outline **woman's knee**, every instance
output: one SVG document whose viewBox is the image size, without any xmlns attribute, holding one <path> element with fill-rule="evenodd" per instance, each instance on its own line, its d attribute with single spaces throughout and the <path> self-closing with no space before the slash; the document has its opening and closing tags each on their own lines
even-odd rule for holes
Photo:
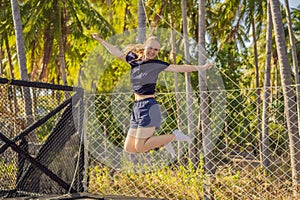
<svg viewBox="0 0 300 200">
<path fill-rule="evenodd" d="M 143 139 L 137 139 L 135 144 L 135 148 L 138 153 L 146 152 L 147 150 L 145 147 L 145 141 L 147 140 Z"/>
<path fill-rule="evenodd" d="M 136 153 L 137 152 L 135 148 L 131 146 L 127 145 L 124 145 L 124 151 L 130 153 Z"/>
</svg>

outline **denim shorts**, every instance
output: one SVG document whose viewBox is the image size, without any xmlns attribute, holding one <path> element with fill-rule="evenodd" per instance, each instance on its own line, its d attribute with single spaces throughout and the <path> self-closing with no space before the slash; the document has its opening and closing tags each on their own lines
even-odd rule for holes
<svg viewBox="0 0 300 200">
<path fill-rule="evenodd" d="M 130 128 L 152 127 L 156 127 L 157 130 L 160 127 L 161 123 L 161 112 L 160 107 L 157 101 L 153 98 L 148 98 L 136 101 L 135 100 L 133 107 L 130 122 Z"/>
</svg>

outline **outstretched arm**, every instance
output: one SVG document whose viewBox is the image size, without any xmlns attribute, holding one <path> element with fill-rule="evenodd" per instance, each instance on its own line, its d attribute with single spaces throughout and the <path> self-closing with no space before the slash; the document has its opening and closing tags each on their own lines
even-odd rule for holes
<svg viewBox="0 0 300 200">
<path fill-rule="evenodd" d="M 125 61 L 126 61 L 126 55 L 116 47 L 113 45 L 105 41 L 101 38 L 97 35 L 99 34 L 94 33 L 93 35 L 92 33 L 92 37 L 96 40 L 100 42 L 108 51 L 111 54 Z"/>
<path fill-rule="evenodd" d="M 172 64 L 167 67 L 164 71 L 181 72 L 186 72 L 201 71 L 209 69 L 213 67 L 213 64 L 212 63 L 208 63 L 206 64 L 201 66 L 197 65 L 190 65 L 186 64 L 180 65 L 176 65 Z"/>
</svg>

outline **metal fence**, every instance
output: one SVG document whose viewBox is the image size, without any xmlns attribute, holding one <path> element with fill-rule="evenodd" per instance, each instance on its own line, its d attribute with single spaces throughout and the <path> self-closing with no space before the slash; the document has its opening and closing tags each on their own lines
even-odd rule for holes
<svg viewBox="0 0 300 200">
<path fill-rule="evenodd" d="M 261 160 L 262 155 L 261 144 L 261 122 L 263 100 L 257 101 L 257 89 L 250 89 L 209 91 L 210 130 L 211 134 L 209 146 L 213 151 L 211 160 L 216 170 L 213 176 L 204 173 L 204 163 L 203 138 L 198 121 L 199 117 L 199 93 L 188 94 L 184 93 L 160 93 L 155 97 L 161 106 L 163 121 L 161 128 L 155 134 L 170 134 L 174 129 L 179 129 L 193 138 L 193 143 L 189 145 L 183 142 L 173 142 L 173 146 L 176 150 L 177 156 L 173 160 L 164 147 L 147 153 L 130 154 L 123 152 L 123 145 L 129 126 L 129 122 L 133 100 L 131 93 L 93 94 L 86 95 L 85 124 L 90 157 L 89 172 L 89 192 L 100 194 L 112 194 L 169 199 L 202 199 L 211 193 L 215 199 L 297 199 L 299 188 L 293 188 L 288 134 L 284 112 L 283 96 L 281 88 L 271 88 L 272 94 L 269 110 L 268 128 L 269 152 L 268 156 L 270 163 L 267 170 L 262 167 Z M 187 102 L 187 95 L 193 100 Z M 259 94 L 263 94 L 262 88 Z M 210 188 L 207 193 L 206 188 Z"/>
<path fill-rule="evenodd" d="M 83 154 L 82 122 L 83 116 L 82 101 L 83 94 L 82 90 L 70 87 L 43 83 L 39 83 L 4 79 L 0 78 L 0 90 L 1 94 L 0 101 L 0 198 L 12 197 L 33 196 L 44 194 L 64 194 L 70 192 L 83 191 L 83 175 L 84 169 L 83 165 L 84 161 Z"/>
<path fill-rule="evenodd" d="M 28 150 L 30 156 L 56 175 L 61 181 L 52 178 L 39 168 L 33 167 L 34 162 L 23 157 L 16 151 L 11 146 L 1 153 L 0 162 L 0 198 L 17 190 L 30 195 L 57 193 L 63 194 L 71 192 L 73 187 L 77 191 L 81 191 L 84 185 L 84 191 L 99 195 L 116 195 L 140 197 L 170 199 L 240 199 L 298 199 L 299 188 L 295 188 L 292 181 L 292 176 L 289 141 L 281 87 L 271 88 L 272 92 L 268 118 L 268 157 L 270 162 L 267 170 L 262 165 L 261 143 L 262 139 L 262 110 L 263 101 L 257 101 L 257 89 L 223 90 L 208 91 L 209 127 L 210 133 L 209 142 L 203 147 L 203 141 L 207 139 L 200 130 L 202 126 L 199 122 L 200 102 L 200 94 L 196 92 L 188 94 L 183 92 L 173 93 L 158 93 L 156 99 L 160 103 L 163 119 L 161 127 L 155 134 L 170 134 L 174 129 L 179 129 L 193 138 L 193 143 L 189 145 L 184 142 L 173 142 L 172 144 L 178 155 L 174 158 L 163 148 L 145 153 L 131 154 L 123 152 L 123 145 L 129 126 L 129 122 L 133 101 L 132 93 L 85 94 L 84 105 L 84 122 L 82 127 L 76 126 L 70 129 L 69 125 L 77 122 L 78 104 L 72 103 L 72 115 L 67 108 L 62 109 L 33 131 L 28 129 L 45 117 L 69 98 L 74 96 L 74 91 L 64 91 L 34 87 L 29 87 L 33 111 L 30 124 L 26 115 L 22 90 L 23 86 L 8 84 L 0 84 L 1 95 L 0 100 L 0 131 L 1 135 L 0 150 L 7 144 L 2 137 L 4 135 L 22 149 Z M 205 172 L 205 162 L 208 158 L 205 153 L 205 147 L 212 150 L 210 161 L 215 169 L 213 175 Z M 18 135 L 24 132 L 31 136 L 35 136 L 36 143 L 30 142 L 24 146 Z M 79 174 L 85 170 L 85 177 Z M 262 88 L 260 92 L 260 98 L 264 92 Z M 52 151 L 46 151 L 50 146 Z M 35 177 L 38 181 L 30 179 Z M 61 183 L 66 183 L 65 188 Z"/>
</svg>

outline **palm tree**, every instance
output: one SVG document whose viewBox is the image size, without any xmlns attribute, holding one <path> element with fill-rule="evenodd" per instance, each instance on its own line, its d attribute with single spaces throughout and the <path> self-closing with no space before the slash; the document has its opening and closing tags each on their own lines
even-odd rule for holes
<svg viewBox="0 0 300 200">
<path fill-rule="evenodd" d="M 300 87 L 299 72 L 297 55 L 296 51 L 295 38 L 292 28 L 291 16 L 289 4 L 288 0 L 285 0 L 285 8 L 287 17 L 288 27 L 289 36 L 290 42 L 290 46 L 292 53 L 292 58 L 294 70 L 295 79 L 296 89 L 297 104 L 297 108 L 298 122 L 300 119 Z M 300 132 L 300 128 L 299 126 L 299 130 Z"/>
<path fill-rule="evenodd" d="M 15 32 L 16 36 L 17 52 L 19 64 L 19 68 L 22 81 L 23 80 L 28 81 L 29 79 L 28 73 L 26 65 L 26 58 L 24 42 L 23 28 L 21 20 L 21 18 L 18 1 L 16 0 L 11 0 L 12 11 L 14 24 Z M 25 111 L 27 118 L 27 125 L 29 125 L 33 122 L 32 115 L 32 107 L 30 91 L 28 87 L 23 87 L 23 91 L 25 107 Z M 36 137 L 31 134 L 29 138 L 32 142 L 36 141 Z"/>
<path fill-rule="evenodd" d="M 145 6 L 145 5 L 143 0 L 139 0 L 138 11 L 138 41 L 139 43 L 143 43 L 145 41 L 146 37 L 146 19 L 145 8 L 144 10 Z"/>
<path fill-rule="evenodd" d="M 208 88 L 206 76 L 206 71 L 199 71 L 198 74 L 199 85 L 200 99 L 199 124 L 199 130 L 201 130 L 202 136 L 202 142 L 204 157 L 204 169 L 208 179 L 214 179 L 215 168 L 213 160 L 213 146 L 212 133 L 210 129 L 209 106 L 209 101 Z M 206 0 L 200 0 L 199 3 L 199 28 L 198 45 L 199 43 L 198 64 L 203 66 L 206 62 L 205 43 L 206 21 L 205 19 L 206 14 L 205 10 L 206 6 Z M 204 186 L 205 194 L 205 199 L 213 199 L 213 193 L 210 186 Z"/>
<path fill-rule="evenodd" d="M 18 57 L 19 63 L 19 68 L 22 81 L 23 80 L 24 80 L 28 81 L 29 79 L 28 72 L 26 66 L 26 59 L 24 41 L 23 28 L 21 20 L 21 18 L 18 1 L 16 0 L 11 0 L 11 4 L 12 8 L 14 25 L 16 36 Z"/>
<path fill-rule="evenodd" d="M 67 21 L 66 18 L 67 18 L 66 13 L 66 8 L 65 3 L 63 0 L 62 3 L 58 4 L 58 13 L 59 31 L 59 59 L 61 76 L 63 84 L 63 85 L 67 85 L 66 69 L 65 54 L 66 37 L 66 33 L 67 29 L 65 22 Z"/>
<path fill-rule="evenodd" d="M 17 48 L 17 52 L 19 64 L 19 68 L 21 77 L 21 79 L 27 81 L 29 80 L 28 73 L 26 65 L 26 59 L 24 42 L 23 29 L 19 7 L 18 1 L 16 0 L 11 0 L 11 4 L 14 24 L 16 38 Z M 23 94 L 25 107 L 26 119 L 27 125 L 28 125 L 32 124 L 33 120 L 32 115 L 32 105 L 30 91 L 28 87 L 23 87 L 22 90 L 23 90 Z M 22 138 L 22 141 L 20 145 L 23 150 L 28 151 L 28 140 L 31 142 L 36 142 L 37 140 L 36 136 L 34 134 L 30 134 L 28 138 L 29 139 Z M 17 181 L 22 174 L 25 162 L 25 159 L 19 155 L 18 160 L 18 166 Z M 17 114 L 16 112 L 15 115 Z"/>
<path fill-rule="evenodd" d="M 36 45 L 35 48 L 36 54 L 35 59 L 42 64 L 39 69 L 35 69 L 39 74 L 39 80 L 50 82 L 59 83 L 61 79 L 61 82 L 66 85 L 67 75 L 73 75 L 70 72 L 70 64 L 75 70 L 74 71 L 80 67 L 78 63 L 81 63 L 88 50 L 89 45 L 85 45 L 90 41 L 93 41 L 87 33 L 92 31 L 97 32 L 103 37 L 106 37 L 114 33 L 112 26 L 98 13 L 88 0 L 84 0 L 80 2 L 76 1 L 75 4 L 67 1 L 61 1 L 55 0 L 53 1 L 47 0 L 42 2 L 38 1 L 27 1 L 24 11 L 26 15 L 25 19 L 28 39 L 26 45 L 27 46 L 31 46 L 35 41 Z"/>
<path fill-rule="evenodd" d="M 174 16 L 172 0 L 170 0 L 168 1 L 169 5 L 170 17 L 171 33 L 171 46 L 172 58 L 172 62 L 173 64 L 177 64 L 176 59 L 177 55 L 176 42 L 176 33 L 174 25 Z M 180 130 L 182 130 L 182 123 L 181 114 L 182 112 L 180 104 L 181 102 L 179 94 L 178 79 L 178 73 L 174 72 L 174 88 L 176 104 L 177 124 L 177 128 Z M 178 142 L 178 160 L 180 160 L 180 158 L 179 156 L 183 153 L 180 142 L 179 144 Z"/>
<path fill-rule="evenodd" d="M 260 77 L 258 59 L 257 40 L 256 26 L 255 17 L 255 5 L 256 5 L 254 1 L 250 1 L 249 4 L 250 15 L 249 16 L 252 29 L 253 41 L 254 47 L 253 45 L 254 52 L 254 56 L 255 74 L 255 78 L 256 96 L 256 112 L 258 117 L 257 118 L 257 131 L 259 135 L 261 132 L 261 120 L 260 116 L 261 116 L 260 110 L 261 106 L 260 89 L 260 83 L 259 79 Z M 250 141 L 253 141 L 252 136 L 251 134 L 250 137 Z M 255 146 L 254 144 L 252 148 L 255 148 Z M 256 148 L 255 150 L 256 153 Z"/>
<path fill-rule="evenodd" d="M 294 99 L 295 93 L 293 89 L 292 82 L 291 71 L 288 59 L 286 47 L 286 42 L 284 32 L 284 28 L 282 22 L 282 17 L 280 9 L 280 4 L 279 0 L 270 0 L 271 6 L 272 15 L 272 19 L 274 27 L 276 44 L 278 56 L 278 60 L 280 65 L 281 82 L 284 94 L 284 102 L 285 114 L 287 123 L 288 131 L 289 142 L 290 154 L 292 173 L 292 179 L 295 189 L 298 185 L 300 180 L 300 142 L 298 124 L 297 112 L 296 103 Z"/>
<path fill-rule="evenodd" d="M 266 48 L 266 64 L 265 68 L 264 85 L 263 102 L 262 121 L 262 125 L 261 150 L 261 157 L 262 165 L 267 172 L 269 172 L 270 161 L 269 140 L 269 128 L 268 130 L 269 124 L 269 107 L 271 90 L 270 85 L 270 79 L 271 63 L 272 41 L 272 20 L 271 15 L 270 4 L 268 1 L 267 8 L 267 21 Z"/>
<path fill-rule="evenodd" d="M 194 130 L 195 129 L 193 121 L 194 121 L 192 104 L 192 91 L 191 78 L 191 74 L 187 72 L 186 74 L 185 72 L 186 93 L 186 103 L 187 107 L 186 114 L 187 112 L 188 130 L 188 135 L 193 139 L 195 139 Z M 189 49 L 188 38 L 188 32 L 187 15 L 187 11 L 186 0 L 182 0 L 182 17 L 183 25 L 182 23 L 183 33 L 184 51 L 184 55 L 185 61 L 189 63 L 190 61 Z M 192 143 L 191 145 L 190 143 L 190 148 L 189 156 L 192 160 L 195 165 L 196 163 L 195 156 L 196 150 L 196 146 Z"/>
<path fill-rule="evenodd" d="M 0 21 L 2 22 L 0 25 L 0 40 L 1 50 L 1 60 L 5 58 L 4 47 L 5 45 L 6 50 L 10 48 L 8 47 L 7 49 L 8 38 L 8 34 L 12 32 L 14 32 L 13 27 L 13 23 L 11 11 L 10 6 L 7 6 L 11 3 L 10 2 L 9 0 L 1 1 L 1 3 L 0 4 L 2 8 L 10 8 L 8 9 L 3 9 L 1 12 L 0 17 Z M 1 76 L 5 76 L 5 66 L 4 62 L 1 62 Z M 6 52 L 9 53 L 10 53 L 10 51 Z M 7 55 L 8 59 L 10 58 Z"/>
</svg>

